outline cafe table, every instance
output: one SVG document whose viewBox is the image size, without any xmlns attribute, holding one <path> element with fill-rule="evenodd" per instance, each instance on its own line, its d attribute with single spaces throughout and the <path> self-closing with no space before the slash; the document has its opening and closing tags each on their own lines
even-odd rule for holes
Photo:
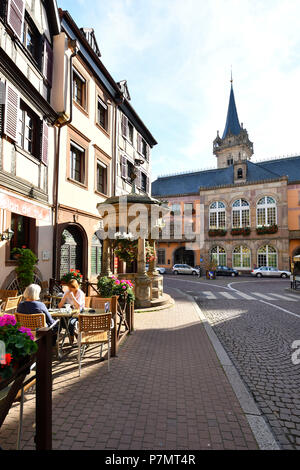
<svg viewBox="0 0 300 470">
<path fill-rule="evenodd" d="M 81 313 L 79 309 L 74 309 L 68 312 L 66 308 L 57 308 L 53 309 L 48 310 L 51 315 L 53 319 L 60 320 L 58 331 L 58 342 L 62 326 L 66 329 L 65 330 L 62 336 L 62 340 L 59 348 L 58 349 L 58 358 L 62 358 L 63 354 L 62 353 L 62 349 L 65 342 L 67 335 L 71 344 L 69 329 L 69 323 L 72 318 L 78 318 L 80 314 L 85 315 L 89 314 L 94 315 L 100 315 L 105 313 L 105 309 L 85 309 Z"/>
</svg>

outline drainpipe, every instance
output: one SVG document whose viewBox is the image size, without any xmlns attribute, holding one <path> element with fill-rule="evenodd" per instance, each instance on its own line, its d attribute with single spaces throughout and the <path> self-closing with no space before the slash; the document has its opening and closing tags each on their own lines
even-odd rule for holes
<svg viewBox="0 0 300 470">
<path fill-rule="evenodd" d="M 68 40 L 68 46 L 72 51 L 70 58 L 70 75 L 69 79 L 70 81 L 69 86 L 70 112 L 70 116 L 68 120 L 62 123 L 57 123 L 58 130 L 57 137 L 56 155 L 55 162 L 55 180 L 53 201 L 54 209 L 54 223 L 53 246 L 53 262 L 52 273 L 54 280 L 56 277 L 58 265 L 57 267 L 58 228 L 58 212 L 59 204 L 58 200 L 59 186 L 59 177 L 60 155 L 60 150 L 61 128 L 71 123 L 73 118 L 73 107 L 72 103 L 73 99 L 73 58 L 77 55 L 79 50 L 79 46 L 76 40 Z"/>
</svg>

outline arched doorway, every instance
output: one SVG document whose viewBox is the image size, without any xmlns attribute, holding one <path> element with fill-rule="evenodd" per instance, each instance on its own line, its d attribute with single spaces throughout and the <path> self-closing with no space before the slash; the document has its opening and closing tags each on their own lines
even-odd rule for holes
<svg viewBox="0 0 300 470">
<path fill-rule="evenodd" d="M 74 225 L 70 225 L 65 228 L 62 232 L 61 238 L 60 259 L 60 277 L 67 273 L 72 269 L 78 270 L 84 274 L 83 257 L 83 239 L 82 234 L 80 229 Z"/>
<path fill-rule="evenodd" d="M 174 255 L 174 264 L 187 264 L 190 266 L 194 267 L 195 265 L 195 258 L 193 250 L 187 250 L 183 247 L 182 247 L 175 250 Z"/>
</svg>

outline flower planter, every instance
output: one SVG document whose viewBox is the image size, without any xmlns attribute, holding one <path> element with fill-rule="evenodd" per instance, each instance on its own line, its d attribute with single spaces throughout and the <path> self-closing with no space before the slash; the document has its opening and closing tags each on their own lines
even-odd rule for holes
<svg viewBox="0 0 300 470">
<path fill-rule="evenodd" d="M 227 230 L 221 229 L 218 229 L 214 230 L 210 230 L 208 231 L 208 235 L 211 237 L 216 237 L 220 236 L 222 237 L 226 235 L 227 234 Z"/>
<path fill-rule="evenodd" d="M 257 226 L 256 231 L 258 235 L 267 234 L 274 234 L 278 232 L 278 226 L 276 225 L 272 226 L 267 227 L 267 226 L 262 227 L 258 227 Z"/>
<path fill-rule="evenodd" d="M 241 236 L 246 236 L 250 235 L 251 231 L 251 229 L 247 227 L 243 228 L 239 228 L 233 229 L 231 231 L 231 235 L 234 236 L 238 236 L 243 235 Z"/>
</svg>

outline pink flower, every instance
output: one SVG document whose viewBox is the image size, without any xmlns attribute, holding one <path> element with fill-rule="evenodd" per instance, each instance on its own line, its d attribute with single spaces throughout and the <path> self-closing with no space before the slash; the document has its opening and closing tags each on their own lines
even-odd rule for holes
<svg viewBox="0 0 300 470">
<path fill-rule="evenodd" d="M 5 315 L 1 317 L 0 318 L 0 326 L 10 325 L 14 326 L 16 324 L 16 320 L 14 316 L 12 315 Z"/>
<path fill-rule="evenodd" d="M 116 280 L 115 283 L 116 285 L 120 285 L 120 280 Z"/>
<path fill-rule="evenodd" d="M 20 329 L 19 327 L 19 331 L 24 334 L 28 334 L 26 335 L 29 336 L 31 340 L 34 340 L 34 336 L 32 334 L 30 329 L 25 327 L 21 327 Z"/>
<path fill-rule="evenodd" d="M 126 289 L 126 286 L 122 286 L 123 289 Z"/>
</svg>

